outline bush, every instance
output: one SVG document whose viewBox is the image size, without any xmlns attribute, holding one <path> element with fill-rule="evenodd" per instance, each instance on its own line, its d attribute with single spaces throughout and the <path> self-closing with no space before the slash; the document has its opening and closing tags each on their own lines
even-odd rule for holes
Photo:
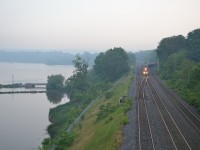
<svg viewBox="0 0 200 150">
<path fill-rule="evenodd" d="M 64 77 L 61 75 L 50 75 L 52 76 L 48 76 L 48 79 L 46 87 L 47 87 L 47 90 L 62 90 L 64 87 Z"/>
<path fill-rule="evenodd" d="M 120 78 L 123 74 L 128 72 L 130 68 L 129 69 L 128 58 L 127 52 L 123 49 L 119 47 L 119 48 L 110 49 L 105 52 L 106 53 L 101 53 L 97 56 L 95 60 L 95 64 L 93 68 L 94 68 L 95 73 L 102 79 L 106 81 L 110 81 L 112 82 Z"/>
<path fill-rule="evenodd" d="M 69 147 L 72 143 L 74 140 L 76 136 L 74 132 L 63 132 L 63 133 L 59 139 L 57 140 L 56 145 L 57 145 L 61 146 L 58 148 L 61 148 L 65 146 L 65 147 Z"/>
<path fill-rule="evenodd" d="M 51 146 L 51 139 L 50 138 L 46 138 L 42 141 L 42 145 L 43 149 L 49 149 L 47 148 Z"/>
<path fill-rule="evenodd" d="M 111 92 L 106 92 L 105 95 L 106 100 L 107 99 L 111 98 L 113 93 Z"/>
<path fill-rule="evenodd" d="M 129 97 L 125 102 L 124 104 L 123 102 L 124 113 L 126 113 L 131 109 L 132 103 L 131 99 Z"/>
<path fill-rule="evenodd" d="M 106 121 L 105 123 L 107 124 L 113 120 L 114 119 L 111 115 Z"/>
<path fill-rule="evenodd" d="M 128 124 L 128 116 L 126 115 L 125 114 L 122 118 L 122 124 L 124 125 Z"/>
<path fill-rule="evenodd" d="M 116 110 L 116 106 L 112 106 L 111 103 L 107 103 L 106 105 L 102 105 L 99 107 L 100 111 L 98 112 L 96 121 L 98 121 L 108 116 L 108 115 Z"/>
</svg>

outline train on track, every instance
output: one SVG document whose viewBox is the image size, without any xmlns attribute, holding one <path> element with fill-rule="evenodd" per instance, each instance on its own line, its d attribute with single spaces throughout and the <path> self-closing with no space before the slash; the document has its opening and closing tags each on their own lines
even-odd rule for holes
<svg viewBox="0 0 200 150">
<path fill-rule="evenodd" d="M 149 69 L 146 65 L 145 67 L 144 65 L 142 73 L 144 77 L 145 76 L 148 76 L 149 74 Z"/>
</svg>

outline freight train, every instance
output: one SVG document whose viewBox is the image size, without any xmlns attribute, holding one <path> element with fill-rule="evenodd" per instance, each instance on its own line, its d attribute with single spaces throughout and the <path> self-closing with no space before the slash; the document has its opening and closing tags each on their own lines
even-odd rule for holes
<svg viewBox="0 0 200 150">
<path fill-rule="evenodd" d="M 141 73 L 145 76 L 148 76 L 149 72 L 149 70 L 147 66 L 144 66 L 143 68 L 143 72 Z"/>
</svg>

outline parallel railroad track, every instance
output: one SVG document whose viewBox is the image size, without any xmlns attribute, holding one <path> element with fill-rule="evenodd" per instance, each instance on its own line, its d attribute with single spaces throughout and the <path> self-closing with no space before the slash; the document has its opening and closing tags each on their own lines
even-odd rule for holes
<svg viewBox="0 0 200 150">
<path fill-rule="evenodd" d="M 151 126 L 149 120 L 148 112 L 145 99 L 145 86 L 147 83 L 147 79 L 145 78 L 144 77 L 140 83 L 138 79 L 138 88 L 139 86 L 137 97 L 137 114 L 138 136 L 137 140 L 138 140 L 136 148 L 140 150 L 145 149 L 151 150 L 155 150 L 153 138 L 151 130 Z"/>
<path fill-rule="evenodd" d="M 159 84 L 163 91 L 166 95 L 167 96 L 168 96 L 171 101 L 178 109 L 192 125 L 196 128 L 197 132 L 199 132 L 200 134 L 200 118 L 195 115 L 182 101 L 181 103 L 181 100 L 176 96 L 167 88 L 155 77 L 153 78 L 157 83 L 158 84 Z"/>
<path fill-rule="evenodd" d="M 175 121 L 171 115 L 168 109 L 161 98 L 160 97 L 153 85 L 150 79 L 148 79 L 147 84 L 148 84 L 148 88 L 151 94 L 156 106 L 158 111 L 169 134 L 171 140 L 174 146 L 174 149 L 179 150 L 179 149 L 184 150 L 191 150 L 191 148 L 187 141 L 183 135 L 181 131 L 177 125 Z"/>
</svg>

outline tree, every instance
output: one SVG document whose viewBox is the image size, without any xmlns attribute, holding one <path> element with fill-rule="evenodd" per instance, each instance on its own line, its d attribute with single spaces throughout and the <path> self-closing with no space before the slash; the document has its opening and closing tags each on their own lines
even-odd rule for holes
<svg viewBox="0 0 200 150">
<path fill-rule="evenodd" d="M 161 40 L 157 48 L 157 54 L 160 60 L 163 61 L 167 59 L 167 57 L 173 53 L 175 53 L 179 51 L 179 50 L 183 50 L 186 49 L 186 40 L 184 36 L 180 35 L 176 36 L 175 36 L 164 38 Z"/>
<path fill-rule="evenodd" d="M 128 65 L 130 66 L 135 65 L 136 61 L 136 58 L 134 53 L 129 52 L 128 55 Z"/>
<path fill-rule="evenodd" d="M 200 60 L 200 29 L 197 29 L 193 30 L 194 31 L 188 33 L 187 40 L 187 48 L 189 52 L 189 57 L 193 60 L 197 62 L 199 62 Z"/>
<path fill-rule="evenodd" d="M 95 61 L 94 70 L 98 76 L 105 80 L 109 81 L 113 81 L 117 79 L 123 75 L 123 74 L 128 72 L 129 70 L 128 60 L 128 56 L 124 49 L 123 49 L 119 47 L 119 48 L 110 49 L 105 52 L 106 53 L 101 53 L 96 57 Z"/>
<path fill-rule="evenodd" d="M 52 76 L 48 76 L 47 87 L 46 85 L 47 90 L 62 90 L 64 86 L 64 77 L 61 75 L 50 75 Z"/>
<path fill-rule="evenodd" d="M 196 87 L 196 86 L 200 85 L 200 65 L 198 65 L 191 71 L 189 79 L 189 87 L 192 88 Z"/>
<path fill-rule="evenodd" d="M 65 84 L 66 90 L 67 93 L 71 100 L 72 98 L 73 100 L 73 97 L 79 93 L 78 95 L 79 95 L 85 92 L 86 91 L 87 91 L 88 84 L 87 77 L 87 72 L 88 64 L 85 60 L 80 57 L 81 56 L 76 55 L 76 57 L 73 61 L 73 62 L 75 69 L 74 74 L 66 80 Z"/>
</svg>

